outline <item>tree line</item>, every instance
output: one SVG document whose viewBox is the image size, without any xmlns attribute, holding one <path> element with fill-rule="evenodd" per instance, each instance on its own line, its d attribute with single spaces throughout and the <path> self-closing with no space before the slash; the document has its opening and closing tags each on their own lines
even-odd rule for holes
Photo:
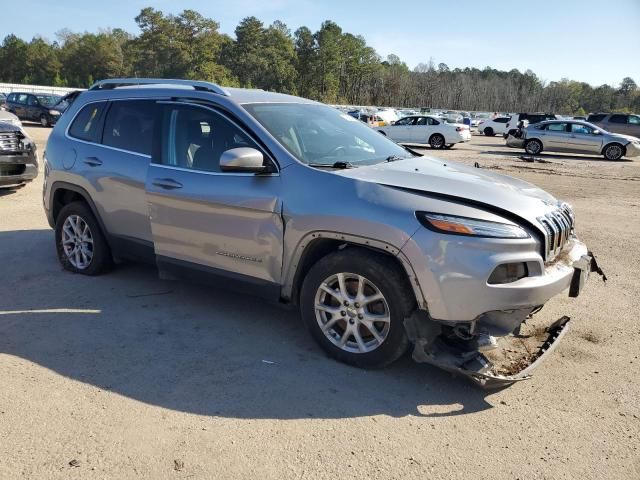
<svg viewBox="0 0 640 480">
<path fill-rule="evenodd" d="M 284 23 L 277 21 L 267 26 L 254 16 L 243 19 L 235 29 L 235 38 L 220 32 L 218 22 L 190 9 L 174 16 L 149 7 L 143 9 L 135 19 L 140 31 L 137 36 L 120 29 L 107 29 L 92 33 L 77 33 L 62 29 L 53 43 L 37 35 L 29 42 L 11 34 L 5 37 L 0 48 L 0 82 L 79 87 L 87 87 L 99 79 L 125 76 L 196 79 L 211 81 L 227 86 L 251 87 L 293 94 L 334 104 L 422 107 L 488 111 L 542 111 L 567 114 L 581 114 L 598 111 L 640 111 L 640 90 L 632 78 L 624 78 L 618 87 L 607 85 L 594 87 L 587 83 L 564 79 L 547 83 L 530 71 L 502 71 L 491 68 L 450 68 L 444 63 L 427 62 L 410 69 L 396 54 L 381 58 L 362 36 L 345 32 L 334 21 L 325 21 L 316 33 L 303 26 L 292 32 Z"/>
</svg>

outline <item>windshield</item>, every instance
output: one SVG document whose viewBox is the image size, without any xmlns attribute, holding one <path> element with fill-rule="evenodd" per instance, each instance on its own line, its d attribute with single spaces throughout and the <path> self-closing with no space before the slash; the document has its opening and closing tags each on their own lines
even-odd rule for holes
<svg viewBox="0 0 640 480">
<path fill-rule="evenodd" d="M 332 165 L 338 162 L 347 163 L 353 166 L 370 165 L 390 160 L 413 157 L 413 155 L 381 134 L 358 120 L 331 107 L 315 104 L 275 103 L 243 104 L 245 109 L 273 135 L 289 152 L 302 162 L 311 165 Z"/>
<path fill-rule="evenodd" d="M 57 102 L 58 103 L 61 98 L 60 96 L 52 95 L 37 95 L 37 98 L 41 105 L 48 107 L 54 106 Z"/>
</svg>

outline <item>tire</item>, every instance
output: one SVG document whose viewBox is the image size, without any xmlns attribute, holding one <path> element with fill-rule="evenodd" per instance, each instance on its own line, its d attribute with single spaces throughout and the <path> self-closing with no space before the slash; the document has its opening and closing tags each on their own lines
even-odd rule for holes
<svg viewBox="0 0 640 480">
<path fill-rule="evenodd" d="M 318 261 L 309 271 L 304 280 L 300 297 L 300 309 L 303 320 L 313 337 L 328 355 L 344 363 L 364 368 L 380 368 L 392 363 L 405 353 L 409 343 L 404 327 L 404 320 L 416 307 L 415 299 L 405 274 L 394 261 L 384 256 L 359 248 L 348 248 L 330 254 Z M 382 295 L 382 299 L 360 304 L 356 297 L 360 278 L 364 278 L 362 291 L 364 296 Z M 366 321 L 368 315 L 386 315 L 388 321 Z M 347 295 L 341 294 L 341 274 Z M 325 333 L 320 324 L 330 324 Z M 323 286 L 328 286 L 335 293 L 331 294 Z M 325 308 L 332 309 L 335 313 L 326 312 Z M 373 335 L 370 327 L 376 331 L 377 337 Z M 354 333 L 361 337 L 359 343 Z M 348 304 L 343 303 L 346 297 Z"/>
<path fill-rule="evenodd" d="M 486 127 L 483 131 L 484 135 L 490 137 L 495 136 L 495 132 L 494 132 L 493 128 L 490 127 Z"/>
<path fill-rule="evenodd" d="M 50 123 L 48 117 L 44 114 L 43 113 L 40 117 L 40 123 L 42 127 L 46 128 L 50 126 Z"/>
<path fill-rule="evenodd" d="M 613 143 L 606 146 L 603 151 L 604 159 L 614 161 L 621 159 L 626 153 L 624 148 L 621 144 Z"/>
<path fill-rule="evenodd" d="M 542 152 L 543 148 L 542 144 L 539 140 L 535 139 L 534 139 L 527 141 L 524 146 L 525 152 L 531 155 L 536 155 Z"/>
<path fill-rule="evenodd" d="M 445 140 L 442 134 L 433 134 L 429 139 L 429 145 L 434 149 L 440 149 L 444 148 L 445 144 Z"/>
<path fill-rule="evenodd" d="M 107 271 L 112 267 L 113 261 L 110 250 L 102 231 L 90 208 L 83 202 L 73 202 L 64 206 L 56 219 L 55 232 L 55 239 L 58 258 L 63 268 L 74 273 L 78 273 L 91 276 L 98 275 Z M 81 237 L 78 233 L 79 229 L 86 233 Z M 86 224 L 87 230 L 83 229 Z"/>
</svg>

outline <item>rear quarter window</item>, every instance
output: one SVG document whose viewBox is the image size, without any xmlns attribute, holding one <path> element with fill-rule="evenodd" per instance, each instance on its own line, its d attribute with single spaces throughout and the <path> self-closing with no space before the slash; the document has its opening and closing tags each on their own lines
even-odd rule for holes
<svg viewBox="0 0 640 480">
<path fill-rule="evenodd" d="M 98 103 L 92 103 L 83 107 L 74 119 L 69 129 L 69 134 L 71 137 L 86 141 L 94 142 L 98 143 L 100 141 L 101 131 L 100 124 L 106 104 L 106 102 L 100 102 Z"/>
<path fill-rule="evenodd" d="M 628 120 L 628 116 L 626 115 L 621 115 L 617 114 L 615 115 L 611 115 L 610 119 L 609 117 L 609 122 L 611 123 L 622 124 L 626 124 Z"/>
<path fill-rule="evenodd" d="M 603 121 L 606 116 L 606 114 L 592 114 L 587 117 L 587 121 L 590 122 L 599 122 Z"/>
</svg>

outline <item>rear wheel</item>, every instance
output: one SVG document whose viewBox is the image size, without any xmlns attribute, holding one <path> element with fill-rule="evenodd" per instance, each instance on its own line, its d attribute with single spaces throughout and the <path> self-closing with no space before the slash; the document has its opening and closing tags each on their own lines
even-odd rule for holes
<svg viewBox="0 0 640 480">
<path fill-rule="evenodd" d="M 532 155 L 536 155 L 540 153 L 541 152 L 543 148 L 542 143 L 538 140 L 534 139 L 526 142 L 525 146 L 525 150 L 528 154 Z"/>
<path fill-rule="evenodd" d="M 486 127 L 483 131 L 484 135 L 489 136 L 494 136 L 495 134 L 494 129 L 490 127 Z"/>
<path fill-rule="evenodd" d="M 625 153 L 624 148 L 622 145 L 616 143 L 608 145 L 605 149 L 603 153 L 605 159 L 610 160 L 618 160 L 623 157 Z"/>
<path fill-rule="evenodd" d="M 110 250 L 98 223 L 90 209 L 84 202 L 72 202 L 62 208 L 56 220 L 55 235 L 56 245 L 59 261 L 66 270 L 87 275 L 98 275 L 108 270 L 112 265 L 112 258 Z"/>
<path fill-rule="evenodd" d="M 444 148 L 445 144 L 445 140 L 443 136 L 440 134 L 435 134 L 430 137 L 429 142 L 431 148 L 436 149 L 440 149 Z"/>
<path fill-rule="evenodd" d="M 404 320 L 415 308 L 415 302 L 404 274 L 394 261 L 366 250 L 352 248 L 330 254 L 317 262 L 310 270 L 305 278 L 301 292 L 300 307 L 303 320 L 314 338 L 328 355 L 345 363 L 362 367 L 382 367 L 391 363 L 404 354 L 409 344 L 404 327 Z"/>
</svg>

